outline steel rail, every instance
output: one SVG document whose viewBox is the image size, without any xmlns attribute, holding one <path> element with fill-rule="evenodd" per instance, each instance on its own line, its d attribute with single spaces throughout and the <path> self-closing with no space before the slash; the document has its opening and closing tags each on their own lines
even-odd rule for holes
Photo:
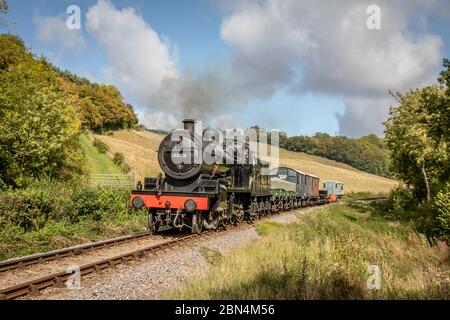
<svg viewBox="0 0 450 320">
<path fill-rule="evenodd" d="M 15 258 L 0 262 L 0 274 L 7 271 L 49 261 L 61 259 L 67 257 L 71 257 L 85 253 L 93 250 L 107 248 L 136 240 L 148 238 L 155 235 L 148 232 L 144 232 L 133 235 L 120 237 L 86 244 L 72 247 L 60 249 L 48 252 L 36 254 L 18 258 Z"/>
<path fill-rule="evenodd" d="M 389 198 L 387 197 L 370 197 L 366 198 L 362 198 L 348 199 L 348 200 L 352 202 L 365 201 L 373 201 L 382 200 L 386 200 Z"/>
<path fill-rule="evenodd" d="M 145 247 L 137 250 L 131 251 L 118 255 L 91 263 L 83 265 L 79 267 L 80 276 L 82 276 L 121 264 L 130 261 L 139 259 L 149 254 L 154 254 L 161 251 L 169 250 L 177 245 L 181 245 L 191 240 L 207 237 L 217 232 L 210 231 L 202 233 L 189 235 L 179 238 L 171 240 L 158 244 Z M 0 290 L 0 300 L 9 300 L 30 294 L 39 294 L 39 291 L 50 287 L 63 287 L 65 282 L 73 275 L 73 273 L 62 271 L 47 276 L 22 283 L 9 287 Z"/>
</svg>

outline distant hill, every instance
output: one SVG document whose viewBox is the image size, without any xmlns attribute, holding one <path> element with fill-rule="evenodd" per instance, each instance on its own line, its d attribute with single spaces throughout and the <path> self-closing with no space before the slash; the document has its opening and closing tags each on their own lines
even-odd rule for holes
<svg viewBox="0 0 450 320">
<path fill-rule="evenodd" d="M 346 164 L 317 156 L 280 149 L 280 165 L 284 165 L 319 176 L 321 180 L 330 179 L 338 180 L 344 182 L 346 192 L 364 192 L 369 191 L 374 193 L 387 192 L 397 185 L 397 181 L 358 170 Z M 111 152 L 119 152 L 123 154 L 125 158 L 125 162 L 131 167 L 131 172 L 135 174 L 136 180 L 143 180 L 143 177 L 154 176 L 161 171 L 157 159 L 157 151 L 160 143 L 164 135 L 159 134 L 147 131 L 127 130 L 120 130 L 107 135 L 94 135 L 99 139 L 108 145 Z"/>
<path fill-rule="evenodd" d="M 288 137 L 285 135 L 280 135 L 280 146 L 288 150 L 298 152 L 303 152 L 312 155 L 323 157 L 347 164 L 355 168 L 378 175 L 387 177 L 391 177 L 387 163 L 387 149 L 386 151 L 384 140 L 373 134 L 358 138 L 350 138 L 343 136 L 338 136 L 334 137 L 324 133 L 316 133 L 313 137 L 303 136 L 298 136 Z"/>
</svg>

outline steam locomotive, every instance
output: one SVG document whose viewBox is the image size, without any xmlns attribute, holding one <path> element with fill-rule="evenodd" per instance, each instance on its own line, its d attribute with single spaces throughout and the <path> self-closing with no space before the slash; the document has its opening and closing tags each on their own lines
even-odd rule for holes
<svg viewBox="0 0 450 320">
<path fill-rule="evenodd" d="M 204 229 L 213 229 L 230 224 L 237 224 L 243 221 L 251 222 L 253 219 L 276 212 L 307 206 L 326 203 L 338 199 L 327 190 L 319 190 L 319 178 L 313 175 L 307 174 L 288 168 L 282 167 L 269 170 L 269 163 L 259 158 L 246 141 L 242 141 L 236 138 L 219 140 L 218 136 L 223 136 L 221 130 L 210 128 L 197 132 L 195 120 L 187 119 L 184 122 L 184 129 L 176 130 L 163 139 L 158 150 L 158 162 L 165 175 L 144 179 L 144 184 L 138 182 L 136 189 L 131 192 L 130 205 L 136 209 L 148 208 L 148 227 L 150 232 L 155 232 L 164 225 L 181 229 L 187 227 L 194 233 L 199 233 Z"/>
</svg>

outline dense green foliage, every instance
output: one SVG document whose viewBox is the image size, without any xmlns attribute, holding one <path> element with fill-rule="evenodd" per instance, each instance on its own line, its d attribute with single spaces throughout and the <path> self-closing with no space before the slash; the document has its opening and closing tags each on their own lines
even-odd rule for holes
<svg viewBox="0 0 450 320">
<path fill-rule="evenodd" d="M 78 140 L 80 129 L 85 128 L 100 131 L 134 127 L 138 122 L 132 106 L 125 104 L 119 91 L 114 86 L 99 85 L 67 72 L 62 72 L 43 58 L 36 58 L 18 37 L 2 33 L 0 37 L 0 163 L 0 188 L 11 186 L 15 188 L 25 187 L 29 179 L 44 178 L 68 180 L 82 173 L 83 156 Z"/>
<path fill-rule="evenodd" d="M 80 180 L 76 185 L 58 182 L 53 182 L 40 180 L 30 184 L 25 188 L 0 192 L 0 258 L 8 257 L 22 253 L 32 253 L 36 251 L 64 246 L 68 244 L 57 242 L 63 237 L 67 238 L 65 241 L 78 243 L 86 238 L 95 239 L 99 237 L 111 235 L 118 232 L 120 234 L 132 231 L 141 231 L 145 229 L 145 214 L 128 209 L 129 191 L 108 187 L 94 187 Z M 25 247 L 28 243 L 30 248 Z M 119 227 L 123 229 L 114 230 Z"/>
<path fill-rule="evenodd" d="M 280 135 L 280 146 L 288 150 L 320 156 L 340 162 L 348 164 L 358 169 L 375 174 L 383 176 L 390 176 L 387 164 L 387 155 L 383 139 L 380 138 L 373 134 L 355 139 L 339 136 L 333 137 L 325 133 L 318 133 L 312 137 L 304 136 L 287 137 L 286 135 Z"/>
<path fill-rule="evenodd" d="M 59 87 L 51 67 L 45 60 L 35 59 L 18 38 L 8 35 L 0 35 L 0 160 L 2 164 L 0 168 L 0 185 L 10 185 L 16 187 L 25 185 L 27 179 L 43 177 L 68 178 L 79 171 L 82 155 L 78 146 L 77 136 L 80 129 L 80 123 L 74 108 L 68 103 Z"/>
<path fill-rule="evenodd" d="M 99 221 L 108 215 L 115 214 L 128 215 L 128 205 L 129 191 L 105 187 L 95 187 L 91 186 L 87 183 L 80 183 L 76 185 L 70 185 L 58 182 L 44 182 L 42 180 L 31 184 L 26 188 L 0 192 L 0 226 L 16 226 L 21 228 L 25 231 L 36 230 L 42 228 L 50 221 L 65 221 L 74 223 L 86 218 Z"/>
<path fill-rule="evenodd" d="M 399 106 L 391 109 L 389 118 L 386 124 L 386 143 L 389 150 L 391 168 L 397 178 L 404 182 L 407 188 L 402 194 L 395 190 L 391 197 L 401 199 L 395 211 L 400 211 L 411 217 L 420 217 L 421 226 L 430 237 L 436 236 L 450 240 L 450 203 L 449 199 L 450 167 L 450 64 L 448 60 L 444 60 L 444 69 L 439 78 L 440 84 L 410 91 L 405 94 L 398 93 L 394 95 L 399 102 Z"/>
</svg>

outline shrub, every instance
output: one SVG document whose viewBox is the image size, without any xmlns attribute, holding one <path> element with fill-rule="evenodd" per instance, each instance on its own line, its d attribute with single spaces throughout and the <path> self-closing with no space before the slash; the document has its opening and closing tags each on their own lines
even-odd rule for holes
<svg viewBox="0 0 450 320">
<path fill-rule="evenodd" d="M 126 219 L 128 212 L 128 206 L 129 192 L 125 190 L 108 187 L 99 187 L 91 186 L 83 182 L 74 187 L 65 183 L 48 181 L 42 181 L 31 184 L 28 188 L 0 192 L 0 229 L 7 228 L 13 226 L 21 228 L 24 231 L 37 230 L 43 227 L 48 221 L 65 221 L 74 223 L 83 219 L 91 219 L 97 221 L 118 219 L 122 220 Z"/>
<path fill-rule="evenodd" d="M 54 183 L 45 181 L 40 183 L 34 182 L 27 188 L 7 191 L 0 193 L 0 219 L 1 225 L 12 225 L 17 226 L 26 231 L 36 229 L 43 227 L 48 220 L 62 220 L 69 218 L 70 210 L 70 190 L 64 183 Z"/>
<path fill-rule="evenodd" d="M 123 165 L 125 161 L 124 156 L 122 153 L 118 152 L 116 152 L 113 157 L 113 161 L 116 165 L 121 166 Z"/>
<path fill-rule="evenodd" d="M 397 187 L 392 190 L 390 194 L 389 200 L 390 204 L 390 211 L 398 214 L 404 216 L 409 216 L 412 212 L 416 210 L 418 203 L 417 197 L 415 195 L 413 189 L 407 188 Z"/>
<path fill-rule="evenodd" d="M 96 138 L 95 137 L 93 144 L 97 149 L 100 153 L 107 153 L 105 152 L 109 151 L 109 147 L 103 142 L 100 139 Z"/>
<path fill-rule="evenodd" d="M 125 172 L 129 172 L 131 169 L 129 165 L 125 162 L 125 159 L 123 154 L 119 152 L 115 153 L 114 152 L 113 162 L 118 166 Z"/>
<path fill-rule="evenodd" d="M 447 182 L 445 186 L 438 192 L 434 199 L 432 206 L 435 214 L 436 224 L 438 235 L 448 241 L 450 240 L 450 182 Z"/>
</svg>

